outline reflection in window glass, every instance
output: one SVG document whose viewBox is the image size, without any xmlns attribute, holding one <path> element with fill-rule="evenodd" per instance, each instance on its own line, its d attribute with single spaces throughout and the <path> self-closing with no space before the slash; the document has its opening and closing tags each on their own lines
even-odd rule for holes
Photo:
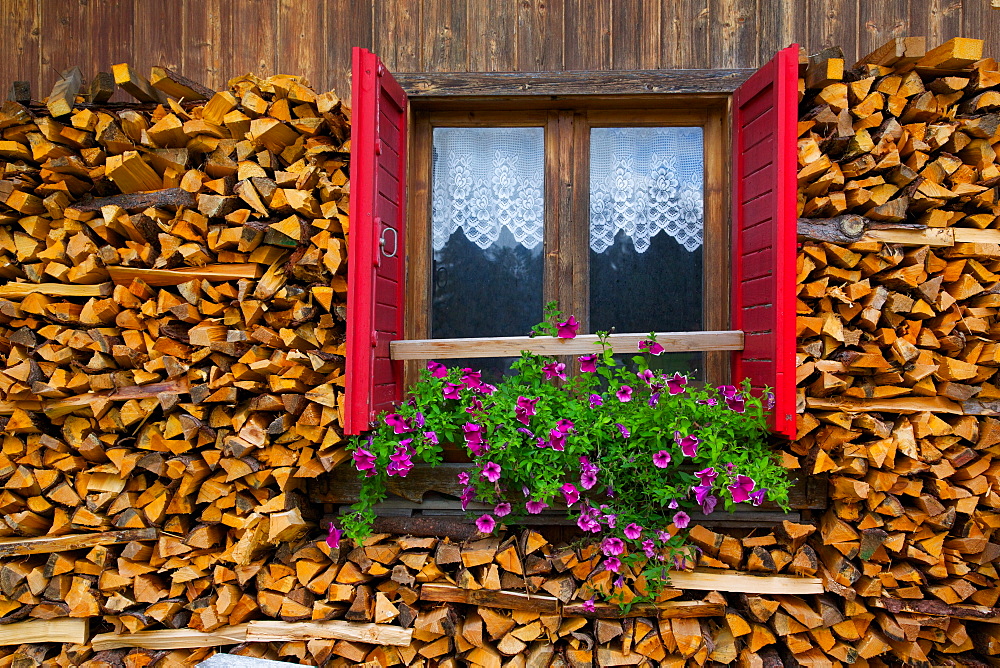
<svg viewBox="0 0 1000 668">
<path fill-rule="evenodd" d="M 525 335 L 542 317 L 543 238 L 544 232 L 544 129 L 539 127 L 509 128 L 435 128 L 433 134 L 432 199 L 432 235 L 433 257 L 431 335 L 440 338 Z M 508 366 L 509 361 L 484 359 L 468 361 L 467 365 L 487 369 L 493 364 L 499 371 Z"/>
<path fill-rule="evenodd" d="M 704 208 L 704 163 L 703 132 L 701 127 L 626 127 L 591 129 L 590 182 L 590 331 L 613 330 L 620 332 L 697 331 L 703 328 L 702 255 Z M 703 368 L 702 354 L 673 355 L 661 360 L 670 370 L 692 371 Z"/>
</svg>

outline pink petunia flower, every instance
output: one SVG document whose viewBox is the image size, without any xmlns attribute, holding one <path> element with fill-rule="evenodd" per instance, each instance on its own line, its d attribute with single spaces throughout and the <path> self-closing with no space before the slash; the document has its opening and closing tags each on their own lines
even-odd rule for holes
<svg viewBox="0 0 1000 668">
<path fill-rule="evenodd" d="M 655 542 L 651 539 L 645 539 L 642 543 L 642 549 L 644 553 L 647 558 L 652 558 L 656 555 L 655 548 Z"/>
<path fill-rule="evenodd" d="M 489 514 L 485 514 L 476 519 L 476 526 L 479 531 L 484 534 L 490 534 L 495 529 L 496 523 L 493 517 Z"/>
<path fill-rule="evenodd" d="M 424 431 L 423 434 L 426 440 L 431 443 L 435 445 L 439 444 L 439 439 L 435 431 Z"/>
<path fill-rule="evenodd" d="M 461 398 L 460 392 L 463 387 L 461 384 L 447 382 L 444 386 L 442 390 L 445 399 L 460 400 Z"/>
<path fill-rule="evenodd" d="M 583 602 L 582 605 L 583 610 L 591 613 L 596 612 L 595 600 L 593 596 Z"/>
<path fill-rule="evenodd" d="M 470 482 L 470 474 L 464 471 L 457 474 L 457 479 L 460 484 L 464 485 L 468 485 Z"/>
<path fill-rule="evenodd" d="M 631 434 L 629 430 L 623 425 L 619 423 L 615 423 L 615 427 L 616 426 L 623 437 L 624 438 L 629 438 Z"/>
<path fill-rule="evenodd" d="M 566 434 L 556 429 L 551 429 L 549 437 L 548 444 L 553 450 L 561 452 L 565 450 L 566 442 Z"/>
<path fill-rule="evenodd" d="M 735 397 L 738 392 L 738 388 L 732 385 L 724 385 L 717 388 L 720 394 L 726 399 L 731 399 Z"/>
<path fill-rule="evenodd" d="M 624 385 L 616 391 L 616 396 L 620 402 L 624 403 L 630 401 L 632 397 L 633 390 L 630 386 Z"/>
<path fill-rule="evenodd" d="M 566 483 L 559 488 L 564 497 L 568 506 L 571 506 L 578 502 L 580 498 L 580 494 L 575 485 L 571 483 Z"/>
<path fill-rule="evenodd" d="M 737 396 L 732 398 L 726 398 L 725 401 L 727 408 L 733 412 L 741 414 L 745 412 L 745 399 L 741 396 Z"/>
<path fill-rule="evenodd" d="M 661 542 L 665 543 L 672 538 L 671 534 L 667 531 L 663 530 L 659 530 L 657 533 L 657 537 Z"/>
<path fill-rule="evenodd" d="M 711 487 L 718 476 L 718 474 L 713 467 L 709 467 L 696 472 L 695 471 L 695 476 L 699 478 L 701 485 Z"/>
<path fill-rule="evenodd" d="M 328 537 L 327 535 L 326 542 L 331 549 L 337 549 L 344 533 L 331 522 L 329 526 Z"/>
<path fill-rule="evenodd" d="M 529 514 L 540 514 L 549 505 L 539 500 L 530 500 L 525 505 L 526 509 Z"/>
<path fill-rule="evenodd" d="M 684 529 L 688 526 L 690 522 L 690 518 L 688 514 L 684 511 L 680 511 L 675 514 L 672 521 L 675 526 L 680 529 Z"/>
<path fill-rule="evenodd" d="M 672 460 L 671 454 L 665 450 L 661 450 L 654 454 L 653 459 L 654 465 L 659 468 L 667 468 Z"/>
<path fill-rule="evenodd" d="M 494 509 L 494 513 L 498 517 L 503 517 L 509 515 L 511 511 L 511 504 L 507 502 L 501 502 L 496 505 Z"/>
<path fill-rule="evenodd" d="M 571 315 L 566 321 L 557 324 L 557 334 L 558 338 L 564 338 L 571 339 L 576 337 L 579 325 L 574 316 Z"/>
<path fill-rule="evenodd" d="M 616 573 L 620 572 L 621 564 L 620 560 L 616 557 L 612 556 L 605 559 L 604 566 L 606 570 Z"/>
<path fill-rule="evenodd" d="M 581 371 L 585 373 L 592 373 L 597 371 L 596 363 L 598 358 L 597 354 L 590 354 L 577 357 L 580 364 Z"/>
<path fill-rule="evenodd" d="M 474 371 L 470 368 L 464 368 L 461 381 L 464 386 L 471 389 L 480 387 L 482 385 L 481 378 L 481 371 Z"/>
<path fill-rule="evenodd" d="M 571 433 L 574 429 L 574 424 L 571 420 L 564 418 L 557 420 L 556 429 L 560 432 L 566 434 Z"/>
<path fill-rule="evenodd" d="M 604 404 L 602 397 L 598 394 L 590 394 L 589 397 L 590 408 L 595 408 Z"/>
<path fill-rule="evenodd" d="M 760 506 L 762 502 L 766 499 L 767 488 L 761 488 L 749 494 L 750 500 L 753 506 Z"/>
<path fill-rule="evenodd" d="M 635 523 L 631 523 L 624 529 L 624 533 L 626 537 L 632 540 L 636 540 L 641 536 L 643 529 L 641 526 Z"/>
<path fill-rule="evenodd" d="M 755 486 L 755 481 L 750 477 L 740 474 L 732 484 L 726 487 L 730 491 L 734 503 L 740 503 L 750 499 L 750 494 L 753 490 Z"/>
<path fill-rule="evenodd" d="M 679 431 L 674 431 L 674 437 L 675 443 L 679 446 L 683 455 L 687 457 L 695 457 L 697 454 L 698 447 L 700 440 L 697 436 L 691 435 L 682 436 Z"/>
<path fill-rule="evenodd" d="M 647 340 L 643 340 L 639 342 L 639 350 L 651 353 L 658 356 L 664 352 L 664 347 L 655 341 Z"/>
<path fill-rule="evenodd" d="M 491 461 L 483 465 L 482 476 L 490 482 L 496 482 L 500 479 L 502 470 L 499 464 Z"/>
<path fill-rule="evenodd" d="M 442 378 L 446 376 L 448 372 L 447 367 L 443 364 L 433 361 L 427 361 L 427 368 L 432 376 L 438 378 Z"/>
<path fill-rule="evenodd" d="M 562 380 L 566 380 L 565 365 L 564 363 L 551 362 L 543 366 L 542 370 L 546 380 L 551 380 L 554 378 L 558 378 Z"/>
<path fill-rule="evenodd" d="M 637 377 L 641 380 L 648 385 L 650 385 L 655 377 L 654 372 L 648 369 L 646 369 L 637 373 Z"/>
<path fill-rule="evenodd" d="M 667 380 L 667 385 L 670 396 L 683 393 L 686 391 L 686 386 L 688 379 L 677 371 L 673 376 Z"/>
<path fill-rule="evenodd" d="M 403 418 L 396 413 L 390 413 L 384 417 L 384 423 L 392 427 L 395 434 L 402 434 L 408 432 L 412 428 L 410 421 Z"/>
<path fill-rule="evenodd" d="M 374 454 L 369 451 L 359 447 L 353 454 L 356 469 L 359 471 L 369 470 L 373 470 L 375 467 L 376 458 Z"/>
<path fill-rule="evenodd" d="M 530 423 L 530 418 L 536 414 L 536 405 L 540 398 L 535 398 L 531 399 L 523 396 L 519 396 L 516 402 L 515 411 L 515 415 L 516 419 L 526 426 Z"/>
<path fill-rule="evenodd" d="M 609 537 L 604 539 L 601 544 L 601 551 L 606 556 L 616 556 L 622 554 L 625 549 L 625 544 L 620 538 L 614 537 Z"/>
</svg>

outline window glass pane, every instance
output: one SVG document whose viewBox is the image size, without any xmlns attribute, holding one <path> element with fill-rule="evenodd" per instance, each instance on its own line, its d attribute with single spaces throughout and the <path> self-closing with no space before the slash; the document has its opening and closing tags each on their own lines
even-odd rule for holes
<svg viewBox="0 0 1000 668">
<path fill-rule="evenodd" d="M 625 127 L 591 129 L 590 167 L 590 331 L 612 330 L 619 332 L 694 331 L 703 330 L 702 257 L 704 209 L 704 163 L 703 132 L 701 127 Z M 686 372 L 702 367 L 700 354 L 680 355 L 666 364 Z"/>
<path fill-rule="evenodd" d="M 432 199 L 432 229 L 433 263 L 431 333 L 436 338 L 524 335 L 542 318 L 543 237 L 544 217 L 544 129 L 540 127 L 498 127 L 490 128 L 435 128 L 433 134 Z M 473 360 L 469 366 L 489 366 L 490 360 Z"/>
</svg>

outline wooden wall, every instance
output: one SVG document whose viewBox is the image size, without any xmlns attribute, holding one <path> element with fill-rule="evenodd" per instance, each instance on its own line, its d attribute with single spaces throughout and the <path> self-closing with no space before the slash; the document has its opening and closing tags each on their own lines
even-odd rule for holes
<svg viewBox="0 0 1000 668">
<path fill-rule="evenodd" d="M 31 80 L 36 98 L 46 95 L 61 69 L 78 64 L 86 75 L 127 60 L 144 71 L 159 63 L 216 88 L 230 77 L 250 71 L 263 76 L 279 72 L 304 74 L 319 88 L 334 86 L 346 93 L 351 45 L 372 47 L 394 71 L 476 71 L 757 67 L 781 47 L 796 40 L 812 52 L 829 45 L 841 45 L 850 60 L 894 36 L 926 35 L 931 46 L 955 36 L 987 38 L 986 54 L 1000 57 L 1000 10 L 990 10 L 990 0 L 45 0 L 0 0 L 0 34 L 5 44 L 0 84 L 5 92 L 13 79 Z"/>
</svg>

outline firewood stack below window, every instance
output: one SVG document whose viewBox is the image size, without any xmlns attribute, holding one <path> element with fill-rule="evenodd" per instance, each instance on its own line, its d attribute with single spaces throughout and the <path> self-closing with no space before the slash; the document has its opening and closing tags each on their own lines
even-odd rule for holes
<svg viewBox="0 0 1000 668">
<path fill-rule="evenodd" d="M 813 520 L 727 535 L 697 525 L 691 530 L 702 578 L 625 613 L 599 596 L 617 588 L 596 547 L 557 545 L 531 530 L 468 538 L 375 534 L 363 545 L 327 546 L 322 509 L 309 502 L 307 482 L 348 461 L 342 431 L 350 113 L 334 93 L 315 94 L 300 77 L 239 77 L 218 93 L 160 67 L 147 80 L 125 64 L 90 81 L 68 69 L 42 106 L 9 101 L 0 106 L 0 634 L 0 666 L 161 666 L 190 664 L 222 651 L 312 665 L 521 666 L 738 665 L 989 665 L 1000 657 L 1000 581 L 992 533 L 1000 524 L 1000 346 L 1000 164 L 1000 69 L 975 40 L 955 40 L 928 51 L 919 37 L 890 41 L 849 71 L 836 49 L 814 55 L 800 67 L 798 312 L 799 438 L 779 448 L 787 466 L 829 477 L 830 505 Z M 87 642 L 16 642 L 22 623 L 90 619 Z M 725 589 L 735 572 L 764 576 L 758 588 Z M 107 103 L 116 84 L 138 100 L 133 105 Z M 618 591 L 626 600 L 642 591 L 631 575 Z M 374 640 L 385 631 L 408 634 L 405 645 Z M 820 579 L 826 593 L 803 593 L 794 587 Z"/>
</svg>

